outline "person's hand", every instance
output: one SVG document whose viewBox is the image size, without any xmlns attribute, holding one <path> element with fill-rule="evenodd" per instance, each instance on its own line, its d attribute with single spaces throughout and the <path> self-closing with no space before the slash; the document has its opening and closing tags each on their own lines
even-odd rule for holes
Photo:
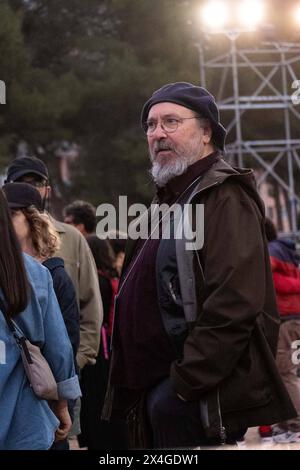
<svg viewBox="0 0 300 470">
<path fill-rule="evenodd" d="M 58 441 L 66 439 L 70 430 L 72 423 L 68 410 L 67 404 L 67 400 L 59 400 L 57 401 L 52 401 L 50 405 L 53 412 L 56 416 L 60 422 L 59 428 L 56 430 L 55 435 L 55 442 Z"/>
</svg>

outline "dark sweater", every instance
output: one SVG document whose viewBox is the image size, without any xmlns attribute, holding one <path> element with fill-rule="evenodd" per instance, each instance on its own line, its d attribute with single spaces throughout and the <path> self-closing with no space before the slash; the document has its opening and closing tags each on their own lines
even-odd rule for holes
<svg viewBox="0 0 300 470">
<path fill-rule="evenodd" d="M 176 354 L 170 343 L 169 339 L 163 325 L 159 309 L 156 284 L 156 258 L 160 240 L 149 239 L 145 245 L 145 240 L 139 240 L 132 260 L 122 278 L 124 279 L 137 259 L 136 263 L 124 285 L 118 299 L 118 307 L 113 340 L 115 356 L 111 382 L 119 387 L 138 390 L 148 388 L 164 377 L 169 376 L 171 363 L 176 359 Z M 212 154 L 190 166 L 185 174 L 174 178 L 164 187 L 157 191 L 157 196 L 160 203 L 172 204 L 191 182 L 208 169 L 217 160 L 217 154 Z M 145 247 L 138 258 L 138 254 L 144 245 Z"/>
</svg>

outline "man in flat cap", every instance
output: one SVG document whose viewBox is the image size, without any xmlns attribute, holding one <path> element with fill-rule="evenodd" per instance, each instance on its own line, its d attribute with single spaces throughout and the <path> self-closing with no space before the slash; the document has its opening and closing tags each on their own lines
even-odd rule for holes
<svg viewBox="0 0 300 470">
<path fill-rule="evenodd" d="M 252 170 L 232 168 L 223 158 L 226 131 L 220 122 L 218 109 L 213 97 L 206 89 L 184 82 L 165 85 L 155 92 L 143 107 L 141 121 L 147 137 L 152 165 L 151 173 L 157 187 L 156 204 L 179 205 L 192 207 L 189 223 L 196 233 L 203 231 L 203 244 L 192 249 L 183 237 L 164 237 L 164 229 L 159 231 L 159 238 L 150 236 L 129 241 L 116 306 L 111 379 L 103 415 L 123 413 L 129 425 L 131 445 L 158 448 L 191 447 L 235 441 L 243 435 L 248 427 L 274 423 L 295 415 L 295 411 L 278 373 L 274 361 L 279 325 L 264 229 L 265 222 L 263 205 L 257 193 Z M 204 210 L 202 218 L 195 218 L 200 203 Z"/>
</svg>

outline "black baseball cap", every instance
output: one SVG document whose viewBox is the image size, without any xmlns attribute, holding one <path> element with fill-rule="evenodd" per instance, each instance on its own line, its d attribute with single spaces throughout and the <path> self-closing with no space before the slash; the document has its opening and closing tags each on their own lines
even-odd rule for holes
<svg viewBox="0 0 300 470">
<path fill-rule="evenodd" d="M 155 91 L 143 107 L 141 115 L 141 123 L 144 128 L 150 110 L 153 105 L 163 102 L 171 102 L 188 108 L 202 116 L 209 119 L 211 123 L 214 143 L 220 150 L 224 150 L 225 144 L 225 140 L 227 132 L 220 122 L 219 110 L 213 95 L 204 88 L 187 82 L 178 82 L 167 84 Z"/>
<path fill-rule="evenodd" d="M 23 176 L 31 174 L 33 175 L 37 175 L 45 180 L 49 180 L 49 175 L 47 167 L 43 161 L 35 157 L 23 157 L 19 158 L 16 158 L 9 167 L 7 173 L 7 178 L 4 183 L 8 183 L 15 182 Z"/>
<path fill-rule="evenodd" d="M 18 183 L 9 183 L 5 184 L 2 188 L 5 194 L 8 204 L 9 208 L 16 209 L 29 208 L 27 207 L 33 206 L 41 212 L 42 210 L 42 199 L 40 194 L 36 188 L 29 184 L 20 182 Z"/>
</svg>

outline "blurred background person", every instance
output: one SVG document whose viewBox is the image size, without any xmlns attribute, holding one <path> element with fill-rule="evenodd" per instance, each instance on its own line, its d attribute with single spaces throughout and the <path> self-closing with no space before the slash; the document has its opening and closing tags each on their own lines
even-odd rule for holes
<svg viewBox="0 0 300 470">
<path fill-rule="evenodd" d="M 93 205 L 85 201 L 77 200 L 72 203 L 66 206 L 63 211 L 64 215 L 64 222 L 75 227 L 85 238 L 89 235 L 94 234 L 96 229 L 96 209 Z"/>
<path fill-rule="evenodd" d="M 65 207 L 63 211 L 65 223 L 74 226 L 86 239 L 91 235 L 95 235 L 97 225 L 96 208 L 87 201 L 77 200 Z M 113 250 L 114 267 L 119 278 L 120 277 L 125 256 L 125 248 L 127 239 L 127 235 L 125 232 L 118 230 L 110 230 L 107 234 L 109 244 Z"/>
<path fill-rule="evenodd" d="M 74 286 L 69 276 L 64 268 L 64 263 L 62 259 L 54 256 L 58 249 L 60 244 L 59 238 L 47 214 L 41 213 L 42 201 L 40 195 L 36 189 L 26 183 L 7 183 L 3 188 L 9 206 L 13 224 L 23 252 L 27 253 L 45 265 L 50 271 L 53 281 L 54 288 L 72 346 L 75 360 L 79 342 L 79 313 Z"/>
<path fill-rule="evenodd" d="M 50 366 L 58 385 L 59 400 L 50 403 L 37 397 L 33 392 L 25 373 L 19 348 L 6 324 L 3 310 L 0 316 L 0 339 L 6 349 L 6 360 L 0 364 L 0 449 L 7 450 L 45 450 L 50 448 L 54 440 L 60 440 L 65 439 L 71 426 L 71 422 L 67 407 L 67 399 L 75 399 L 81 395 L 73 360 L 72 350 L 53 289 L 51 277 L 49 271 L 39 263 L 29 256 L 25 255 L 23 259 L 19 243 L 12 224 L 6 199 L 0 189 L 0 222 L 1 232 L 0 259 L 0 275 L 1 297 L 6 303 L 6 315 L 12 319 L 25 336 L 34 344 L 38 344 Z"/>
<path fill-rule="evenodd" d="M 60 241 L 48 216 L 40 212 L 42 208 L 42 200 L 38 191 L 32 186 L 26 183 L 9 183 L 2 187 L 8 202 L 14 227 L 21 246 L 22 251 L 32 256 L 48 268 L 52 277 L 54 290 L 58 301 L 73 351 L 74 362 L 76 365 L 76 356 L 79 344 L 79 311 L 77 303 L 75 290 L 72 282 L 64 267 L 64 263 L 62 259 L 54 256 L 60 245 Z M 53 444 L 53 449 L 67 450 L 69 448 L 67 438 L 66 440 Z M 74 402 L 69 400 L 69 410 L 72 420 L 73 416 Z"/>
<path fill-rule="evenodd" d="M 87 364 L 94 364 L 98 353 L 100 337 L 99 333 L 102 321 L 102 304 L 98 286 L 97 274 L 94 260 L 84 237 L 80 235 L 79 231 L 67 224 L 62 223 L 51 217 L 51 221 L 61 241 L 60 248 L 55 254 L 64 260 L 66 270 L 70 276 L 74 285 L 80 310 L 80 342 L 77 355 L 77 364 L 81 370 Z M 34 157 L 22 157 L 14 160 L 7 170 L 7 174 L 6 183 L 11 182 L 25 182 L 35 187 L 39 192 L 41 196 L 43 210 L 49 204 L 51 195 L 51 186 L 50 186 L 48 169 L 43 161 Z"/>
<path fill-rule="evenodd" d="M 116 231 L 110 231 L 108 234 L 108 239 L 111 246 L 114 252 L 115 257 L 115 261 L 114 265 L 118 275 L 120 278 L 125 256 L 125 249 L 127 241 L 127 233 L 124 232 L 119 230 L 114 230 Z"/>
<path fill-rule="evenodd" d="M 273 440 L 278 443 L 285 443 L 300 442 L 300 369 L 298 364 L 294 363 L 293 358 L 294 351 L 293 342 L 300 340 L 300 258 L 296 250 L 296 246 L 294 241 L 287 237 L 278 238 L 276 227 L 269 219 L 266 219 L 266 234 L 269 244 L 269 251 L 277 303 L 278 309 L 280 314 L 281 322 L 276 360 L 279 371 L 295 407 L 298 414 L 296 418 L 280 423 L 273 427 Z M 260 434 L 263 439 L 270 430 L 266 427 L 260 429 Z"/>
<path fill-rule="evenodd" d="M 51 220 L 54 226 L 56 232 L 59 236 L 61 242 L 60 249 L 54 254 L 64 260 L 65 268 L 72 280 L 76 294 L 80 312 L 80 341 L 76 358 L 79 371 L 79 376 L 84 367 L 89 364 L 94 364 L 99 350 L 100 336 L 100 332 L 103 314 L 101 296 L 99 291 L 96 267 L 92 255 L 84 237 L 75 228 L 70 226 L 55 219 L 51 216 Z M 44 162 L 38 158 L 25 156 L 25 157 L 15 159 L 8 168 L 6 182 L 25 182 L 35 187 L 39 192 L 41 196 L 43 209 L 50 206 L 51 192 L 52 189 L 50 185 L 48 169 Z M 80 401 L 78 400 L 74 412 L 74 421 L 71 432 L 72 437 L 77 436 L 80 432 L 79 413 L 80 415 Z"/>
<path fill-rule="evenodd" d="M 86 367 L 82 375 L 82 386 L 84 390 L 81 411 L 81 427 L 82 433 L 78 437 L 80 445 L 88 447 L 88 449 L 123 449 L 127 447 L 126 424 L 122 421 L 111 421 L 110 423 L 101 420 L 101 414 L 108 381 L 110 358 L 110 347 L 114 308 L 114 299 L 117 292 L 119 280 L 114 267 L 115 259 L 113 251 L 107 239 L 99 239 L 96 235 L 87 236 L 87 241 L 90 247 L 95 260 L 98 272 L 99 286 L 101 293 L 103 303 L 104 319 L 101 331 L 101 340 L 99 353 L 95 365 Z"/>
</svg>

